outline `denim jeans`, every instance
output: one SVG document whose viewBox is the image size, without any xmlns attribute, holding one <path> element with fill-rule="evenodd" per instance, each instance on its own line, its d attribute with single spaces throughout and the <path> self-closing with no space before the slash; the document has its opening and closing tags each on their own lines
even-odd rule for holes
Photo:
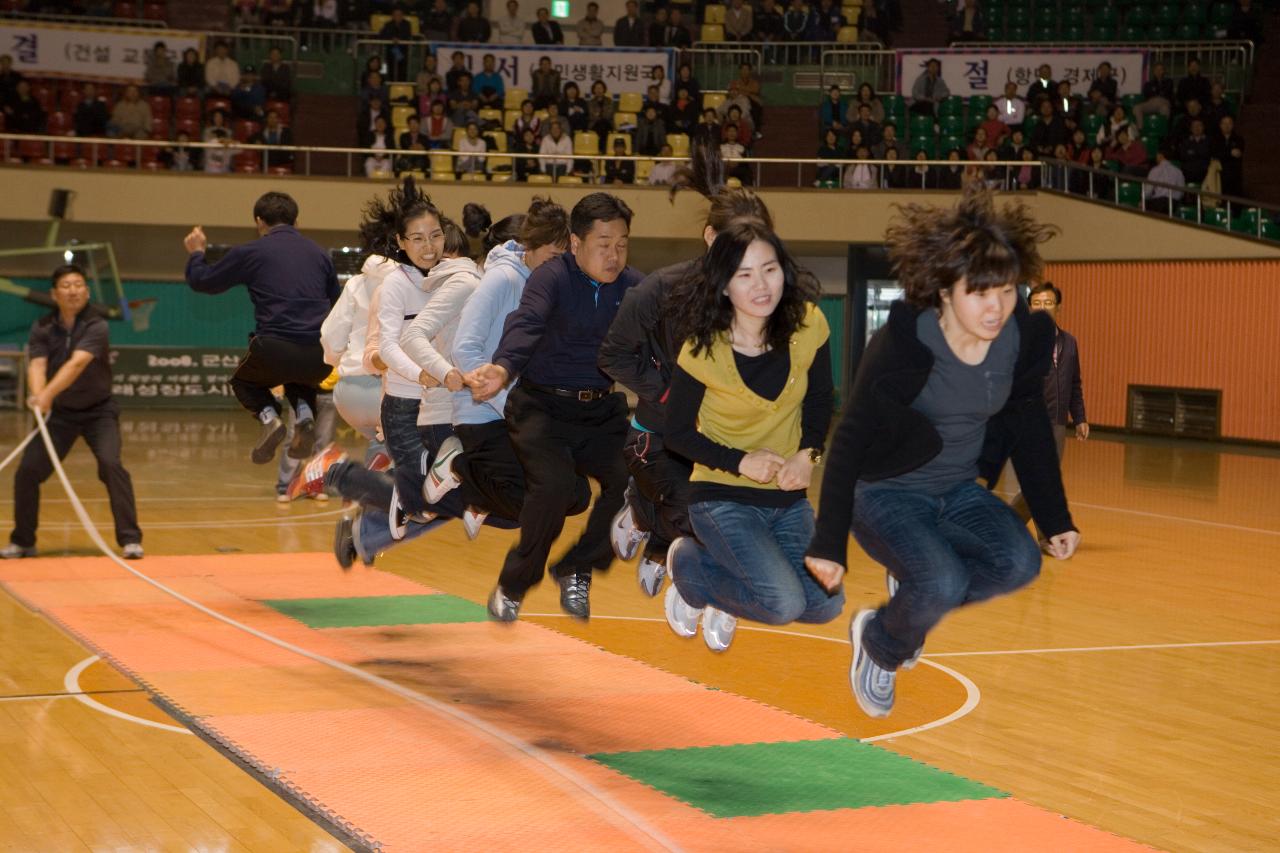
<svg viewBox="0 0 1280 853">
<path fill-rule="evenodd" d="M 401 504 L 408 513 L 419 513 L 428 510 L 423 488 L 427 471 L 436 449 L 451 432 L 449 425 L 432 425 L 419 428 L 417 421 L 421 400 L 384 395 L 381 404 L 381 422 L 388 452 L 394 463 L 393 476 Z M 443 432 L 433 444 L 433 433 Z M 455 516 L 462 514 L 460 510 L 449 514 Z"/>
<path fill-rule="evenodd" d="M 880 666 L 893 670 L 922 646 L 929 631 L 951 610 L 1013 591 L 1031 582 L 1039 572 L 1041 557 L 1039 547 L 1015 512 L 1000 499 L 973 481 L 965 481 L 940 496 L 864 482 L 857 483 L 851 531 L 861 547 L 900 582 L 896 595 L 879 609 L 864 638 L 867 651 Z"/>
<path fill-rule="evenodd" d="M 689 505 L 689 517 L 698 539 L 699 560 L 682 561 L 672 576 L 681 596 L 694 608 L 710 606 L 742 618 L 777 625 L 793 622 L 826 623 L 838 617 L 844 605 L 843 588 L 830 595 L 806 570 L 803 558 L 815 530 L 812 506 L 803 499 L 785 508 L 760 507 L 733 501 L 700 501 Z"/>
</svg>

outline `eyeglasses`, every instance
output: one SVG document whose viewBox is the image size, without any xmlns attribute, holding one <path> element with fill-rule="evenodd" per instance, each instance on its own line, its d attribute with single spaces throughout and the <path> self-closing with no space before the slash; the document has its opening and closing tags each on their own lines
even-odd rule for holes
<svg viewBox="0 0 1280 853">
<path fill-rule="evenodd" d="M 414 247 L 418 248 L 431 241 L 432 238 L 426 235 L 420 234 L 414 234 L 403 237 L 405 241 Z"/>
</svg>

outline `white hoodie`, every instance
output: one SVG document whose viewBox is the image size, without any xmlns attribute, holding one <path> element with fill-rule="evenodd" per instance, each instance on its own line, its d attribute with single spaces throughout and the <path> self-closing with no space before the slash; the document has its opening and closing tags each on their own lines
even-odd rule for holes
<svg viewBox="0 0 1280 853">
<path fill-rule="evenodd" d="M 362 364 L 368 327 L 371 298 L 385 277 L 396 268 L 395 262 L 377 255 L 371 255 L 365 260 L 360 274 L 348 280 L 338 300 L 322 325 L 320 334 L 326 363 L 337 367 L 340 377 L 366 375 L 372 373 Z"/>
<path fill-rule="evenodd" d="M 429 301 L 401 334 L 400 346 L 417 365 L 441 384 L 454 365 L 450 360 L 453 341 L 463 307 L 476 289 L 480 281 L 476 264 L 468 258 L 455 258 L 442 261 L 429 272 L 426 282 L 431 294 Z"/>
</svg>

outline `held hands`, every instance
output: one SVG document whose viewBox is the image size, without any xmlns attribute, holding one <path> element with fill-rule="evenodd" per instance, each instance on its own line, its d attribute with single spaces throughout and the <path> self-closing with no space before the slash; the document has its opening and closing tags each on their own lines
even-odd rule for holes
<svg viewBox="0 0 1280 853">
<path fill-rule="evenodd" d="M 448 390 L 452 392 L 461 391 L 466 384 L 462 373 L 456 368 L 451 368 L 444 379 L 443 383 Z"/>
<path fill-rule="evenodd" d="M 810 574 L 829 592 L 834 592 L 841 584 L 845 571 L 844 567 L 833 561 L 811 556 L 805 556 L 805 565 Z"/>
<path fill-rule="evenodd" d="M 440 383 L 425 370 L 421 370 L 418 379 L 418 383 L 425 388 L 431 388 L 439 386 Z"/>
<path fill-rule="evenodd" d="M 200 226 L 195 226 L 184 239 L 183 243 L 185 248 L 188 253 L 202 252 L 206 249 L 208 242 L 207 238 Z"/>
<path fill-rule="evenodd" d="M 1049 539 L 1048 550 L 1051 555 L 1060 560 L 1066 560 L 1071 558 L 1077 549 L 1081 539 L 1080 532 L 1072 530 L 1054 536 Z"/>
<path fill-rule="evenodd" d="M 475 403 L 482 403 L 491 399 L 499 393 L 505 386 L 509 378 L 508 371 L 499 365 L 493 364 L 485 364 L 468 373 L 463 379 L 464 383 L 472 389 L 472 395 Z"/>
<path fill-rule="evenodd" d="M 758 449 L 747 453 L 739 463 L 739 473 L 744 476 L 759 483 L 764 484 L 773 481 L 787 461 L 782 456 L 771 450 L 765 449 Z"/>
<path fill-rule="evenodd" d="M 787 460 L 777 474 L 777 483 L 780 489 L 787 491 L 795 491 L 804 490 L 809 487 L 814 467 L 808 449 L 802 449 Z"/>
<path fill-rule="evenodd" d="M 1075 435 L 1078 440 L 1087 440 L 1090 432 L 1088 423 L 1079 423 L 1075 425 Z"/>
</svg>

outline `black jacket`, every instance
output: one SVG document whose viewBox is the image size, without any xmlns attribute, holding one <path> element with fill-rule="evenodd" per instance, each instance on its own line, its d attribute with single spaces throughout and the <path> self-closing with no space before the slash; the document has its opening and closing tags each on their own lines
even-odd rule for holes
<svg viewBox="0 0 1280 853">
<path fill-rule="evenodd" d="M 664 433 L 666 420 L 665 405 L 673 371 L 681 344 L 671 319 L 664 309 L 671 288 L 695 270 L 702 259 L 693 259 L 655 270 L 625 295 L 618 312 L 600 348 L 598 362 L 602 371 L 637 394 L 639 398 L 635 415 L 636 421 L 651 432 Z"/>
<path fill-rule="evenodd" d="M 1051 368 L 1045 379 L 1044 389 L 1046 406 L 1054 425 L 1078 425 L 1087 422 L 1083 397 L 1077 342 L 1072 335 L 1058 328 L 1054 344 L 1056 355 L 1053 359 Z"/>
<path fill-rule="evenodd" d="M 615 46 L 644 46 L 646 39 L 646 27 L 643 21 L 638 18 L 633 23 L 628 17 L 624 16 L 615 23 L 613 35 Z"/>
<path fill-rule="evenodd" d="M 535 44 L 564 44 L 564 38 L 562 30 L 558 22 L 552 20 L 545 23 L 539 22 L 535 22 L 532 27 Z"/>
<path fill-rule="evenodd" d="M 815 533 L 807 554 L 846 565 L 847 541 L 852 520 L 855 484 L 860 480 L 874 482 L 905 474 L 926 464 L 942 450 L 942 441 L 931 421 L 910 406 L 924 388 L 935 359 L 916 334 L 916 320 L 921 310 L 900 301 L 892 305 L 888 322 L 872 338 L 862 358 L 848 403 L 833 437 L 823 480 Z M 1050 537 L 1075 528 L 1065 499 L 1052 429 L 1044 399 L 1044 380 L 1051 366 L 1055 324 L 1049 315 L 1030 311 L 1020 299 L 1013 318 L 1018 325 L 1020 343 L 1010 395 L 1004 408 L 989 420 L 979 466 L 980 475 L 992 489 L 1010 457 L 1036 524 Z"/>
</svg>

